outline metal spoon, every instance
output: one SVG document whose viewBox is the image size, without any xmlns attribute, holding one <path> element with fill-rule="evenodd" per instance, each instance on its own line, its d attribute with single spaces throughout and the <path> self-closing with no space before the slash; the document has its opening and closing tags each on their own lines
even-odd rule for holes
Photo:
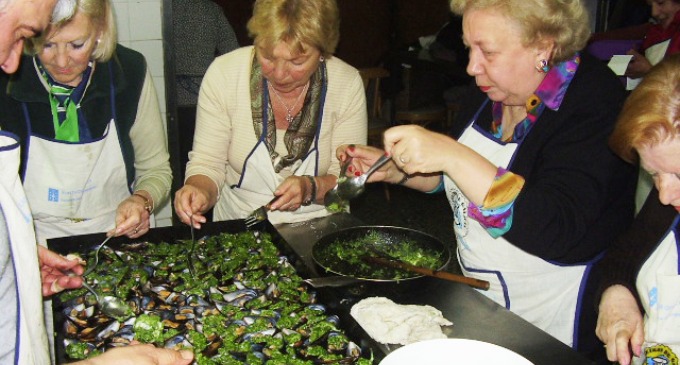
<svg viewBox="0 0 680 365">
<path fill-rule="evenodd" d="M 191 275 L 193 278 L 195 272 L 192 258 L 194 249 L 195 247 L 195 241 L 194 226 L 193 215 L 194 214 L 190 215 L 190 225 L 191 241 L 191 245 L 188 256 L 188 267 Z"/>
<path fill-rule="evenodd" d="M 108 316 L 121 321 L 131 317 L 132 311 L 128 304 L 119 298 L 112 296 L 106 296 L 100 297 L 94 289 L 88 284 L 83 280 L 81 285 L 93 294 L 99 306 L 101 311 Z"/>
<path fill-rule="evenodd" d="M 94 262 L 92 265 L 88 265 L 88 267 L 82 276 L 84 277 L 85 276 L 92 272 L 96 267 L 98 263 L 99 255 L 99 253 L 102 247 L 112 238 L 113 238 L 113 235 L 111 235 L 106 238 L 103 242 L 99 244 L 95 250 L 94 255 Z"/>
<path fill-rule="evenodd" d="M 346 205 L 348 201 L 360 195 L 365 189 L 365 184 L 370 175 L 390 160 L 390 156 L 386 154 L 378 159 L 365 173 L 357 177 L 347 177 L 345 173 L 346 168 L 350 164 L 351 158 L 345 163 L 343 170 L 338 178 L 338 183 L 334 188 L 327 192 L 324 198 L 324 205 L 332 211 L 335 205 Z"/>
</svg>

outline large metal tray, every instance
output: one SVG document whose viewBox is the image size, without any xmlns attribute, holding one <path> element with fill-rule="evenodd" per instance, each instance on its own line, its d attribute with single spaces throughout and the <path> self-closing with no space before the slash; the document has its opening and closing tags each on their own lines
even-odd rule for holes
<svg viewBox="0 0 680 365">
<path fill-rule="evenodd" d="M 376 344 L 356 323 L 352 318 L 343 313 L 334 313 L 338 308 L 339 297 L 331 290 L 326 288 L 316 289 L 318 302 L 327 306 L 329 314 L 338 314 L 341 319 L 341 327 L 347 334 L 351 340 L 361 347 L 363 353 L 378 354 L 376 360 L 383 357 L 382 351 L 377 348 Z M 159 242 L 166 242 L 170 243 L 191 238 L 191 232 L 188 226 L 175 226 L 171 227 L 154 228 L 139 239 L 133 240 L 126 237 L 114 237 L 106 244 L 110 247 L 115 248 L 125 244 L 143 241 L 152 243 Z M 101 233 L 51 239 L 47 241 L 48 247 L 55 252 L 65 255 L 69 253 L 83 253 L 92 249 L 105 238 L 105 234 Z M 273 242 L 289 260 L 296 269 L 299 275 L 305 278 L 310 277 L 309 269 L 290 246 L 270 223 L 266 222 L 257 226 L 258 230 L 270 234 Z M 58 364 L 68 360 L 65 354 L 64 339 L 62 330 L 65 319 L 61 311 L 63 304 L 56 298 L 53 302 L 53 314 L 55 345 L 55 352 Z M 247 230 L 242 219 L 233 221 L 213 222 L 203 224 L 201 229 L 195 231 L 196 238 L 224 233 L 235 233 L 242 232 Z"/>
</svg>

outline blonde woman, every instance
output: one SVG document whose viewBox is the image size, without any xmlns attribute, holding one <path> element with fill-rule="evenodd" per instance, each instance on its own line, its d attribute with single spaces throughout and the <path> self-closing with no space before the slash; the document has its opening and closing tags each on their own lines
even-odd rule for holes
<svg viewBox="0 0 680 365">
<path fill-rule="evenodd" d="M 24 56 L 22 68 L 14 75 L 0 78 L 1 128 L 19 136 L 22 146 L 22 162 L 20 174 L 33 215 L 38 241 L 44 244 L 50 238 L 99 232 L 136 238 L 147 232 L 151 226 L 153 210 L 167 200 L 172 179 L 166 137 L 155 91 L 144 57 L 140 53 L 116 44 L 115 22 L 109 0 L 80 0 L 74 15 L 69 19 L 49 26 L 38 38 L 27 41 L 27 50 L 31 55 Z"/>
<path fill-rule="evenodd" d="M 198 100 L 196 128 L 193 147 L 187 164 L 185 186 L 175 194 L 175 209 L 179 218 L 188 225 L 192 220 L 197 228 L 206 221 L 204 213 L 214 207 L 214 220 L 243 219 L 255 209 L 273 200 L 269 217 L 272 223 L 301 221 L 329 214 L 323 205 L 323 195 L 335 185 L 340 170 L 339 163 L 334 157 L 335 148 L 342 144 L 366 142 L 367 116 L 364 88 L 358 71 L 333 55 L 339 39 L 339 16 L 336 0 L 257 0 L 248 27 L 255 46 L 244 47 L 217 58 L 204 76 Z"/>
</svg>

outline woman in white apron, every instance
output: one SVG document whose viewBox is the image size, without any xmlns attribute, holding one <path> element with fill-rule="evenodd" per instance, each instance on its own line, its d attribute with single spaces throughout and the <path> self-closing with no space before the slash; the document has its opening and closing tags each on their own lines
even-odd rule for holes
<svg viewBox="0 0 680 365">
<path fill-rule="evenodd" d="M 214 207 L 214 221 L 244 219 L 254 210 L 271 202 L 269 219 L 272 224 L 304 221 L 330 214 L 323 205 L 323 196 L 335 186 L 340 169 L 334 154 L 338 145 L 366 142 L 367 121 L 365 95 L 359 72 L 333 55 L 338 40 L 339 16 L 336 0 L 257 0 L 248 27 L 256 45 L 238 49 L 218 58 L 212 63 L 203 80 L 199 97 L 193 148 L 187 164 L 185 186 L 176 193 L 174 204 L 178 217 L 186 224 L 193 222 L 197 228 L 206 221 L 205 213 Z"/>
<path fill-rule="evenodd" d="M 0 105 L 3 111 L 2 128 L 18 135 L 22 142 L 21 176 L 34 219 L 38 241 L 44 243 L 50 238 L 103 232 L 135 238 L 147 232 L 153 223 L 152 210 L 169 196 L 171 177 L 165 133 L 153 86 L 143 56 L 116 43 L 111 4 L 106 0 L 82 0 L 71 20 L 48 28 L 41 37 L 28 43 L 27 48 L 35 56 L 24 56 L 24 67 L 15 75 L 1 80 L 2 89 L 10 91 L 0 98 Z"/>
<path fill-rule="evenodd" d="M 582 309 L 590 309 L 588 277 L 591 265 L 632 217 L 633 207 L 634 169 L 618 159 L 607 147 L 607 138 L 625 94 L 619 82 L 600 62 L 577 51 L 589 34 L 582 3 L 556 3 L 549 0 L 480 2 L 460 0 L 452 2 L 453 11 L 463 16 L 463 39 L 470 48 L 470 62 L 466 70 L 475 77 L 478 88 L 469 90 L 456 119 L 453 135 L 460 136 L 457 140 L 416 126 L 397 126 L 385 132 L 385 151 L 393 155 L 393 162 L 372 176 L 370 180 L 398 183 L 426 192 L 446 191 L 453 212 L 459 262 L 465 275 L 489 281 L 492 285 L 484 294 L 568 345 L 588 351 L 595 346 L 594 321 L 585 324 Z M 383 152 L 358 147 L 345 153 L 355 158 L 357 168 L 363 171 Z M 539 38 L 534 28 L 556 30 Z M 567 29 L 571 37 L 559 38 Z M 551 23 L 549 19 L 562 19 L 559 24 Z M 593 338 L 581 340 L 585 332 Z"/>
<path fill-rule="evenodd" d="M 624 365 L 632 364 L 680 364 L 680 214 L 680 165 L 677 158 L 680 153 L 680 130 L 678 126 L 678 116 L 680 112 L 680 93 L 676 92 L 680 81 L 680 53 L 667 58 L 652 69 L 628 98 L 612 136 L 612 148 L 624 159 L 632 163 L 639 162 L 642 168 L 651 174 L 657 191 L 653 190 L 632 226 L 617 242 L 598 267 L 603 291 L 599 306 L 597 335 L 606 345 L 608 359 Z"/>
</svg>

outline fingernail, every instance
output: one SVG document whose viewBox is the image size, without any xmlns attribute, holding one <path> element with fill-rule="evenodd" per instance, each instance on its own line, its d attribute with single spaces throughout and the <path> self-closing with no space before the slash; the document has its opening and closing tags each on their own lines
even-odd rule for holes
<svg viewBox="0 0 680 365">
<path fill-rule="evenodd" d="M 357 171 L 353 174 L 358 177 L 359 176 L 361 176 L 361 172 L 359 171 Z"/>
<path fill-rule="evenodd" d="M 54 282 L 53 280 L 51 287 L 51 291 L 54 293 L 58 293 L 64 290 L 64 288 L 59 285 L 56 280 Z"/>
<path fill-rule="evenodd" d="M 353 144 L 351 144 L 348 146 L 348 150 L 353 152 L 355 149 L 355 145 Z"/>
<path fill-rule="evenodd" d="M 180 351 L 180 354 L 183 359 L 193 359 L 194 355 L 192 351 L 187 350 L 184 350 Z"/>
<path fill-rule="evenodd" d="M 349 166 L 348 169 L 349 172 L 352 173 L 354 172 L 354 168 L 353 166 Z"/>
</svg>

